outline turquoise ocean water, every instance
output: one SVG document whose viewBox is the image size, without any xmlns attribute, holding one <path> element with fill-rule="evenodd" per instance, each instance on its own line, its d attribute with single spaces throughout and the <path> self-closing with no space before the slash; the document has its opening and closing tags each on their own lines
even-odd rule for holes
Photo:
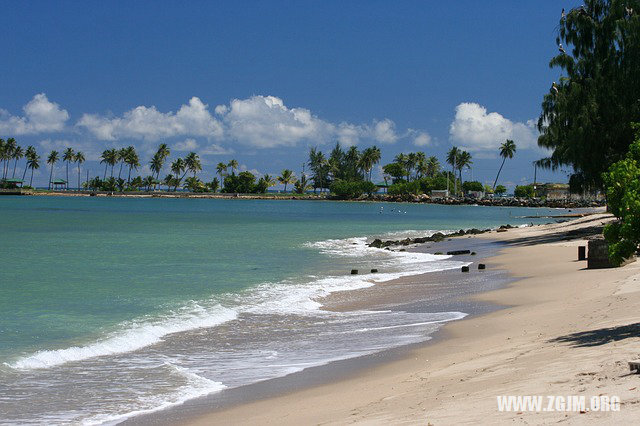
<svg viewBox="0 0 640 426">
<path fill-rule="evenodd" d="M 523 216 L 557 214 L 558 210 L 347 202 L 183 199 L 140 199 L 69 197 L 0 197 L 0 387 L 0 423 L 110 423 L 224 389 L 290 373 L 311 366 L 424 340 L 443 322 L 464 317 L 462 312 L 423 313 L 386 312 L 329 313 L 320 309 L 317 299 L 328 293 L 371 286 L 376 281 L 461 266 L 459 262 L 444 256 L 370 249 L 364 244 L 373 237 L 423 235 L 435 231 L 548 221 Z M 379 275 L 349 275 L 350 268 L 366 269 L 380 268 Z"/>
</svg>

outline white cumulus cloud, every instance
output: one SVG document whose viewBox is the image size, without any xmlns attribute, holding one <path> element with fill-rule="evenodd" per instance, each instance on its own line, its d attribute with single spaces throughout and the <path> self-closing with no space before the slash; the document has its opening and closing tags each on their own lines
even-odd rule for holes
<svg viewBox="0 0 640 426">
<path fill-rule="evenodd" d="M 334 131 L 334 126 L 312 115 L 308 109 L 300 108 L 287 108 L 281 99 L 273 96 L 253 96 L 247 99 L 235 99 L 231 101 L 229 106 L 216 106 L 216 112 L 221 116 L 227 130 L 229 137 L 241 143 L 261 148 L 268 148 L 280 146 L 293 146 L 302 141 L 308 141 L 316 143 L 323 143 Z"/>
<path fill-rule="evenodd" d="M 368 124 L 355 124 L 344 122 L 337 124 L 318 118 L 305 108 L 287 107 L 282 99 L 274 96 L 264 96 L 259 95 L 244 99 L 233 99 L 229 105 L 220 105 L 215 108 L 216 113 L 220 116 L 225 128 L 225 136 L 240 143 L 260 148 L 269 148 L 281 146 L 294 146 L 301 142 L 308 142 L 320 144 L 337 140 L 344 145 L 354 145 L 364 140 L 382 143 L 394 143 L 401 137 L 396 133 L 395 123 L 388 118 Z"/>
<path fill-rule="evenodd" d="M 14 116 L 4 109 L 0 109 L 0 133 L 11 135 L 20 135 L 58 132 L 63 130 L 66 122 L 69 118 L 69 114 L 56 103 L 49 101 L 47 97 L 43 92 L 35 95 L 32 100 L 23 107 L 24 116 Z"/>
<path fill-rule="evenodd" d="M 220 138 L 223 134 L 222 124 L 212 116 L 207 107 L 198 97 L 192 97 L 187 104 L 182 105 L 177 112 L 168 112 L 164 113 L 157 110 L 155 106 L 139 106 L 126 112 L 120 117 L 106 117 L 95 114 L 84 114 L 76 125 L 85 128 L 100 140 L 118 140 L 124 138 L 152 141 L 156 141 L 162 138 L 168 138 L 180 136 L 194 136 L 212 138 Z"/>
<path fill-rule="evenodd" d="M 413 131 L 414 135 L 413 139 L 413 143 L 415 146 L 422 147 L 431 145 L 432 140 L 431 136 L 427 133 L 423 131 Z"/>
<path fill-rule="evenodd" d="M 513 139 L 517 147 L 523 149 L 536 148 L 538 133 L 533 119 L 526 122 L 514 122 L 495 112 L 488 112 L 486 108 L 476 103 L 462 103 L 457 106 L 454 120 L 450 126 L 450 136 L 452 141 L 458 144 L 463 148 L 473 152 L 484 151 L 496 151 L 506 139 Z"/>
</svg>

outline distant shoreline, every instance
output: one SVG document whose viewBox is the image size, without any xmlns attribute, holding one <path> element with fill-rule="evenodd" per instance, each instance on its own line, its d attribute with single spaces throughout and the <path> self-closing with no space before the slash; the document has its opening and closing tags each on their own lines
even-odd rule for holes
<svg viewBox="0 0 640 426">
<path fill-rule="evenodd" d="M 607 205 L 603 201 L 573 200 L 560 199 L 556 200 L 547 200 L 506 197 L 486 198 L 480 199 L 468 197 L 458 197 L 436 198 L 425 195 L 407 196 L 397 196 L 386 194 L 374 194 L 370 196 L 363 196 L 356 199 L 346 199 L 333 196 L 326 193 L 315 194 L 311 193 L 300 194 L 290 193 L 245 194 L 227 193 L 207 193 L 156 191 L 116 192 L 94 191 L 57 191 L 22 189 L 18 188 L 11 190 L 0 190 L 0 195 L 47 196 L 78 197 L 109 197 L 132 198 L 184 198 L 207 199 L 240 199 L 263 200 L 306 200 L 329 201 L 374 202 L 398 202 L 449 205 L 470 205 L 504 207 L 577 208 L 600 207 Z"/>
</svg>

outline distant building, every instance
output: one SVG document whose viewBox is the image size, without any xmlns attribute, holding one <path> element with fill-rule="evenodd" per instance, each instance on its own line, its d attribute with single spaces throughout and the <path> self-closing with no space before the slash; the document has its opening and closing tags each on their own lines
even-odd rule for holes
<svg viewBox="0 0 640 426">
<path fill-rule="evenodd" d="M 438 198 L 445 198 L 449 196 L 449 191 L 447 190 L 431 190 L 431 197 Z"/>
<path fill-rule="evenodd" d="M 484 194 L 485 195 L 483 191 L 467 191 L 467 196 L 474 198 L 480 199 L 484 198 Z"/>
<path fill-rule="evenodd" d="M 551 183 L 544 184 L 535 184 L 535 197 L 543 197 L 549 200 L 557 200 L 568 199 L 572 197 L 569 191 L 569 184 Z"/>
</svg>

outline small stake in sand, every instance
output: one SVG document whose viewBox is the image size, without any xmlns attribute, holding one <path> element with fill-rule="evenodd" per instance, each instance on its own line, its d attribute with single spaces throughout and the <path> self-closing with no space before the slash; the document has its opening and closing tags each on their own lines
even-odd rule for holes
<svg viewBox="0 0 640 426">
<path fill-rule="evenodd" d="M 586 246 L 578 246 L 578 260 L 581 261 L 586 260 Z"/>
</svg>

